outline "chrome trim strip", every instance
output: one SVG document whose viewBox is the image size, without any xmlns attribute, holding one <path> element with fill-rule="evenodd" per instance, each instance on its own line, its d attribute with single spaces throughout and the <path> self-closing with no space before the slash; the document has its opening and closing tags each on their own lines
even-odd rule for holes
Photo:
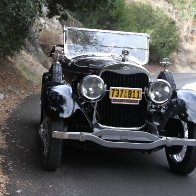
<svg viewBox="0 0 196 196">
<path fill-rule="evenodd" d="M 127 34 L 127 35 L 131 34 L 145 36 L 148 38 L 150 38 L 150 35 L 146 33 L 141 33 L 133 32 L 119 31 L 109 30 L 95 29 L 86 28 L 76 27 L 65 27 L 64 25 L 64 31 L 66 31 L 68 29 L 70 29 L 82 30 L 91 31 L 104 32 L 108 32 L 115 33 L 113 32 L 121 34 Z"/>
<path fill-rule="evenodd" d="M 103 129 L 116 130 L 116 129 L 121 130 L 133 131 L 140 130 L 145 127 L 145 124 L 140 127 L 130 127 L 126 128 L 122 127 L 118 127 L 106 126 L 101 124 L 97 122 L 94 124 L 94 129 L 95 127 L 94 131 L 96 131 L 96 129 Z"/>
</svg>

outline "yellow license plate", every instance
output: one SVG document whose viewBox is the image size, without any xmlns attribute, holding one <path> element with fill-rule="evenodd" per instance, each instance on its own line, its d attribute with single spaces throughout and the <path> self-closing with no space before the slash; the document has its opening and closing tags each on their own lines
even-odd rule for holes
<svg viewBox="0 0 196 196">
<path fill-rule="evenodd" d="M 110 90 L 109 95 L 110 99 L 122 99 L 137 100 L 141 100 L 142 98 L 142 89 L 138 88 L 131 88 L 115 87 L 110 87 Z"/>
</svg>

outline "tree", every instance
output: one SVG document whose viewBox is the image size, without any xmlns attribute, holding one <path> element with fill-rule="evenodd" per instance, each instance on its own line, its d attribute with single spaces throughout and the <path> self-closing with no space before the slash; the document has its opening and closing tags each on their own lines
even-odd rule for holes
<svg viewBox="0 0 196 196">
<path fill-rule="evenodd" d="M 86 26 L 89 27 L 93 27 L 93 26 L 97 28 L 100 26 L 102 28 L 108 28 L 112 26 L 111 23 L 112 23 L 116 13 L 113 11 L 119 9 L 120 4 L 124 4 L 124 0 L 76 0 L 72 1 L 68 0 L 47 0 L 47 6 L 49 10 L 48 17 L 52 17 L 55 15 L 59 15 L 61 19 L 67 20 L 67 12 L 71 12 L 71 14 Z"/>
<path fill-rule="evenodd" d="M 162 9 L 158 8 L 154 8 L 151 6 L 146 4 L 140 3 L 132 3 L 128 6 L 127 6 L 123 13 L 124 13 L 124 16 L 122 17 L 127 19 L 120 23 L 119 24 L 117 28 L 123 30 L 128 31 L 132 31 L 145 33 L 149 33 L 151 38 L 150 45 L 150 61 L 154 63 L 155 63 L 159 62 L 162 58 L 167 57 L 174 51 L 175 51 L 178 45 L 178 31 L 177 27 L 175 23 Z"/>
<path fill-rule="evenodd" d="M 24 42 L 25 38 L 27 37 L 32 23 L 39 12 L 41 10 L 42 0 L 14 0 L 16 1 L 8 0 L 1 0 L 0 5 L 0 17 L 1 15 L 0 24 L 0 56 L 10 55 L 11 54 L 15 51 L 19 50 Z"/>
</svg>

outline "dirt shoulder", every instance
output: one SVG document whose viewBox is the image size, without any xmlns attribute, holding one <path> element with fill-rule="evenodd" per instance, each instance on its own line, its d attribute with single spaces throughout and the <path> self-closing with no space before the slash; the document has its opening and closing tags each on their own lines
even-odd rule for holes
<svg viewBox="0 0 196 196">
<path fill-rule="evenodd" d="M 4 157 L 2 156 L 2 152 L 7 148 L 5 138 L 3 134 L 3 130 L 5 129 L 6 124 L 6 120 L 7 120 L 14 109 L 23 99 L 32 94 L 39 93 L 40 85 L 36 84 L 33 83 L 25 79 L 14 65 L 8 59 L 6 60 L 1 61 L 0 66 L 0 103 L 1 107 L 0 108 L 0 141 L 0 195 L 2 195 L 6 194 L 6 188 L 5 190 L 6 183 L 8 179 L 4 174 L 2 170 L 1 165 L 4 161 Z"/>
</svg>

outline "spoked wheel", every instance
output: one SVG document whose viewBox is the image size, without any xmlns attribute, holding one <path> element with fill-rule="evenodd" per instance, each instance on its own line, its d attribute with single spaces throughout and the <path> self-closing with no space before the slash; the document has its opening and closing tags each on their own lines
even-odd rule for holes
<svg viewBox="0 0 196 196">
<path fill-rule="evenodd" d="M 61 161 L 62 155 L 62 151 L 63 141 L 60 139 L 58 139 L 52 138 L 52 131 L 54 130 L 59 131 L 63 131 L 64 127 L 64 122 L 60 120 L 54 121 L 56 120 L 52 120 L 44 114 L 43 115 L 43 121 L 41 127 L 40 135 L 41 139 L 41 160 L 43 169 L 49 171 L 55 171 L 59 165 Z"/>
<path fill-rule="evenodd" d="M 179 174 L 184 175 L 188 174 L 192 172 L 196 166 L 196 147 L 188 146 L 174 146 L 172 147 L 167 147 L 165 148 L 167 160 L 171 170 L 175 173 Z M 196 139 L 196 124 L 190 123 L 186 123 L 176 119 L 176 121 L 173 125 L 172 127 L 179 130 L 180 132 L 178 133 L 180 137 L 192 139 Z"/>
</svg>

